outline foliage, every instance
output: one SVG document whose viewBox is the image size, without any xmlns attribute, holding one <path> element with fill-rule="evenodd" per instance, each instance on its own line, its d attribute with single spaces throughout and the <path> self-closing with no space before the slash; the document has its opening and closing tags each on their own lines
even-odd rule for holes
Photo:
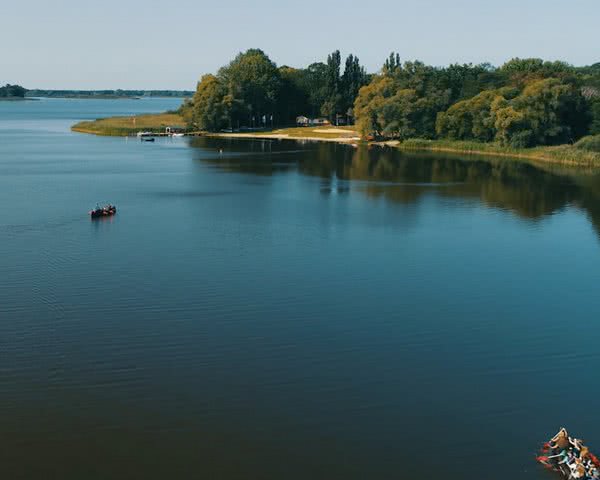
<svg viewBox="0 0 600 480">
<path fill-rule="evenodd" d="M 182 110 L 183 115 L 187 122 L 194 125 L 198 128 L 204 130 L 217 130 L 223 128 L 229 123 L 229 119 L 227 115 L 228 103 L 229 98 L 226 94 L 226 89 L 223 81 L 213 75 L 208 74 L 203 76 L 199 83 L 191 104 L 184 106 Z"/>
<path fill-rule="evenodd" d="M 357 128 L 362 135 L 377 134 L 392 138 L 405 138 L 412 136 L 434 137 L 435 133 L 435 122 L 438 111 L 443 110 L 448 107 L 451 91 L 438 81 L 435 68 L 427 66 L 420 62 L 407 62 L 401 65 L 397 55 L 392 54 L 385 64 L 381 75 L 375 75 L 370 84 L 361 88 L 354 106 Z"/>
<path fill-rule="evenodd" d="M 508 87 L 494 90 L 485 90 L 472 98 L 460 101 L 451 106 L 446 112 L 440 112 L 437 117 L 436 130 L 438 136 L 458 140 L 492 141 L 496 137 L 495 118 L 492 105 L 498 106 L 504 100 L 514 98 L 517 90 Z"/>
<path fill-rule="evenodd" d="M 505 81 L 514 85 L 522 86 L 532 81 L 550 78 L 558 78 L 562 80 L 574 80 L 576 71 L 577 70 L 566 62 L 558 61 L 551 62 L 536 58 L 528 58 L 524 59 L 518 58 L 513 58 L 507 62 L 499 69 L 499 73 L 505 77 Z"/>
<path fill-rule="evenodd" d="M 581 138 L 575 145 L 578 149 L 585 150 L 600 153 L 600 134 L 596 135 L 592 135 Z"/>
<path fill-rule="evenodd" d="M 4 87 L 0 87 L 0 98 L 16 97 L 20 97 L 24 98 L 27 91 L 23 86 L 17 85 L 6 84 Z"/>
<path fill-rule="evenodd" d="M 262 50 L 252 49 L 240 54 L 226 66 L 221 68 L 216 75 L 204 76 L 198 84 L 193 100 L 182 108 L 182 114 L 193 128 L 212 131 L 216 131 L 224 128 L 237 129 L 244 127 L 261 128 L 292 124 L 298 115 L 325 115 L 334 123 L 339 118 L 350 118 L 353 114 L 351 108 L 359 88 L 369 80 L 358 58 L 352 55 L 347 57 L 343 74 L 341 74 L 341 56 L 338 50 L 328 56 L 327 63 L 314 63 L 305 69 L 297 69 L 286 66 L 278 68 Z"/>
<path fill-rule="evenodd" d="M 401 63 L 399 55 L 392 53 L 385 62 L 380 74 L 373 77 L 370 84 L 360 90 L 355 102 L 356 124 L 362 136 L 372 135 L 400 139 L 415 137 L 429 139 L 442 138 L 488 142 L 494 141 L 516 148 L 572 143 L 586 134 L 600 131 L 600 99 L 593 81 L 600 79 L 600 73 L 592 67 L 582 70 L 563 62 L 549 62 L 538 59 L 513 59 L 497 69 L 490 65 L 455 64 L 444 68 L 428 66 L 418 61 Z"/>
<path fill-rule="evenodd" d="M 263 116 L 272 114 L 281 85 L 279 72 L 276 66 L 262 50 L 256 49 L 251 49 L 243 53 L 238 54 L 232 62 L 219 70 L 218 77 L 224 87 L 225 102 L 230 119 L 232 125 L 246 120 L 250 126 L 256 126 L 260 124 Z"/>
</svg>

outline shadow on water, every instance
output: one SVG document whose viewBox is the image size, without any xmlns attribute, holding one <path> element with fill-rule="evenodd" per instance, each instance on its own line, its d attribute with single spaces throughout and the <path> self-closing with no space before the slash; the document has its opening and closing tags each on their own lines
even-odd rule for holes
<svg viewBox="0 0 600 480">
<path fill-rule="evenodd" d="M 320 178 L 319 188 L 322 194 L 359 192 L 369 197 L 407 204 L 417 202 L 422 195 L 434 192 L 441 197 L 476 200 L 489 207 L 510 211 L 522 218 L 536 220 L 555 213 L 569 206 L 576 206 L 586 213 L 600 236 L 600 174 L 592 174 L 575 170 L 554 169 L 550 166 L 534 164 L 514 159 L 427 153 L 407 153 L 392 148 L 366 147 L 353 148 L 346 145 L 308 142 L 304 143 L 285 141 L 258 141 L 198 138 L 191 145 L 224 152 L 213 156 L 197 157 L 223 171 L 266 176 L 296 170 L 305 175 Z"/>
</svg>

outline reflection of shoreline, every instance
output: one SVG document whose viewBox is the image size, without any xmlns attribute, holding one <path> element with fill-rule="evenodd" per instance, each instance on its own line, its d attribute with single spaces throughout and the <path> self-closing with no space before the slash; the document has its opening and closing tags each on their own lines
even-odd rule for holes
<svg viewBox="0 0 600 480">
<path fill-rule="evenodd" d="M 11 102 L 16 101 L 39 101 L 39 98 L 23 97 L 0 97 L 0 102 L 5 101 Z"/>
<path fill-rule="evenodd" d="M 520 159 L 524 159 L 533 162 L 545 163 L 575 167 L 583 167 L 591 169 L 600 169 L 600 154 L 580 150 L 569 145 L 562 145 L 554 147 L 540 147 L 529 149 L 524 149 L 506 152 L 503 147 L 499 147 L 492 144 L 481 144 L 480 148 L 461 147 L 461 143 L 457 141 L 457 147 L 443 145 L 448 142 L 441 142 L 442 145 L 437 145 L 435 141 L 431 141 L 431 144 L 415 145 L 410 144 L 406 145 L 399 143 L 390 145 L 390 141 L 383 144 L 393 146 L 404 151 L 423 151 L 447 153 L 452 153 L 464 155 L 477 155 L 489 157 L 498 157 Z"/>
<path fill-rule="evenodd" d="M 570 145 L 549 146 L 524 149 L 512 149 L 491 143 L 481 143 L 441 140 L 431 140 L 409 139 L 404 142 L 394 141 L 369 142 L 368 145 L 397 148 L 404 151 L 411 151 L 453 153 L 464 155 L 476 155 L 490 157 L 517 158 L 539 163 L 562 165 L 579 168 L 600 169 L 600 154 L 578 149 Z M 349 144 L 357 144 L 362 141 L 355 131 L 347 129 L 348 134 L 340 136 L 320 134 L 319 129 L 310 129 L 309 135 L 297 135 L 303 129 L 285 129 L 272 132 L 217 133 L 205 134 L 205 136 L 239 139 L 259 139 L 292 140 L 303 142 L 329 142 Z"/>
<path fill-rule="evenodd" d="M 540 219 L 560 211 L 570 205 L 586 211 L 595 229 L 600 233 L 600 175 L 588 169 L 541 162 L 524 161 L 500 156 L 495 157 L 452 153 L 402 150 L 394 148 L 380 148 L 361 145 L 356 148 L 329 143 L 316 143 L 301 149 L 288 150 L 292 144 L 285 142 L 238 142 L 230 138 L 196 137 L 190 145 L 200 147 L 204 150 L 225 152 L 200 159 L 231 172 L 268 176 L 291 169 L 305 175 L 322 179 L 320 193 L 339 192 L 341 186 L 345 192 L 357 191 L 371 198 L 383 198 L 392 202 L 407 204 L 416 202 L 424 195 L 434 194 L 447 198 L 476 199 L 488 207 L 510 211 L 522 218 Z"/>
</svg>

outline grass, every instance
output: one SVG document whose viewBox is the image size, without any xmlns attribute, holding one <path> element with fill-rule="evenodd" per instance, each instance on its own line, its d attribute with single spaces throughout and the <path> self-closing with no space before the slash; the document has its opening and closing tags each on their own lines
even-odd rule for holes
<svg viewBox="0 0 600 480">
<path fill-rule="evenodd" d="M 83 121 L 76 124 L 71 127 L 72 130 L 77 132 L 110 136 L 124 136 L 133 135 L 140 131 L 150 131 L 154 133 L 164 133 L 165 127 L 169 126 L 183 128 L 187 125 L 181 116 L 175 113 L 161 113 L 159 114 L 151 114 L 123 117 L 112 117 L 88 121 Z"/>
<path fill-rule="evenodd" d="M 600 153 L 583 150 L 572 145 L 545 146 L 530 148 L 513 148 L 502 146 L 496 143 L 486 143 L 467 141 L 408 139 L 397 144 L 398 148 L 406 150 L 421 150 L 502 156 L 528 159 L 541 162 L 549 162 L 566 165 L 593 167 L 600 167 Z"/>
</svg>

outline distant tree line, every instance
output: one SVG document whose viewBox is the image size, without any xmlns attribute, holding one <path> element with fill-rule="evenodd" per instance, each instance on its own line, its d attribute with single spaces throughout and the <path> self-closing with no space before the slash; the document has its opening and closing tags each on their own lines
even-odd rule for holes
<svg viewBox="0 0 600 480">
<path fill-rule="evenodd" d="M 356 56 L 350 54 L 343 63 L 339 50 L 330 54 L 324 62 L 314 63 L 303 69 L 275 65 L 262 50 L 252 49 L 239 55 L 215 74 L 203 76 L 192 99 L 181 109 L 190 126 L 197 129 L 212 130 L 275 126 L 292 124 L 299 115 L 327 117 L 333 124 L 339 121 L 354 122 L 362 135 L 402 140 L 413 137 L 431 139 L 439 138 L 500 143 L 514 147 L 571 143 L 588 134 L 600 134 L 600 63 L 585 67 L 576 67 L 560 61 L 551 62 L 538 59 L 513 59 L 498 68 L 488 64 L 455 64 L 444 67 L 430 66 L 418 61 L 402 62 L 398 54 L 393 53 L 386 59 L 381 71 L 374 75 L 367 74 Z"/>
<path fill-rule="evenodd" d="M 17 85 L 6 84 L 4 87 L 0 87 L 0 98 L 15 97 L 25 97 L 27 90 L 23 86 Z"/>
<path fill-rule="evenodd" d="M 238 55 L 235 59 L 218 71 L 216 75 L 208 74 L 203 76 L 192 100 L 181 109 L 186 119 L 194 128 L 212 131 L 245 127 L 253 128 L 277 125 L 287 125 L 295 122 L 297 116 L 304 115 L 315 117 L 323 116 L 334 122 L 342 120 L 346 123 L 353 118 L 353 105 L 360 88 L 368 83 L 370 78 L 356 56 L 350 55 L 346 58 L 342 69 L 342 59 L 339 51 L 332 52 L 325 62 L 313 63 L 303 70 L 285 66 L 279 67 L 260 49 L 251 49 Z"/>
<path fill-rule="evenodd" d="M 78 98 L 117 98 L 140 97 L 147 96 L 154 97 L 191 97 L 194 92 L 183 90 L 124 90 L 120 89 L 112 90 L 54 90 L 32 89 L 27 91 L 27 96 L 34 97 Z"/>
</svg>

